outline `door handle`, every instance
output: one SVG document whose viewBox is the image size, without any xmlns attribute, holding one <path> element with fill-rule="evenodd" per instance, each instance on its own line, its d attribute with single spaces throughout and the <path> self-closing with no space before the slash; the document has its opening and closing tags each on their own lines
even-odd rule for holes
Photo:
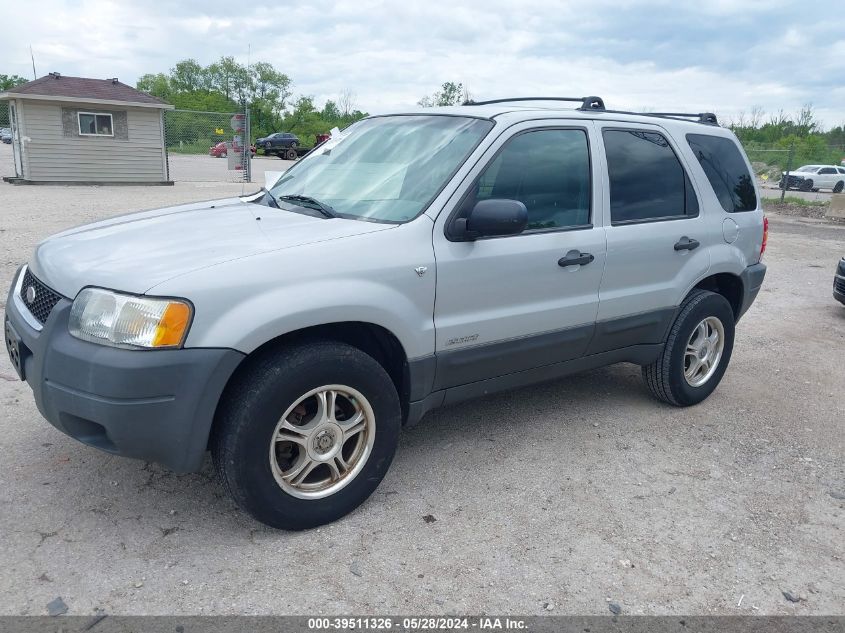
<svg viewBox="0 0 845 633">
<path fill-rule="evenodd" d="M 590 263 L 595 259 L 593 255 L 589 253 L 583 253 L 577 250 L 572 250 L 567 253 L 566 256 L 558 260 L 558 265 L 562 267 L 577 265 L 586 265 Z"/>
<path fill-rule="evenodd" d="M 674 245 L 674 251 L 693 250 L 700 246 L 700 242 L 694 239 L 684 236 L 678 241 Z"/>
</svg>

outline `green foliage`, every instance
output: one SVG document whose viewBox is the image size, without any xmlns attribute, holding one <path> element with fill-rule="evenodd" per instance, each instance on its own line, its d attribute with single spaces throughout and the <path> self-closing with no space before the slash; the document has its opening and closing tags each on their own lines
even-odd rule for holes
<svg viewBox="0 0 845 633">
<path fill-rule="evenodd" d="M 329 100 L 321 111 L 315 106 L 313 97 L 301 96 L 291 102 L 291 79 L 268 62 L 257 62 L 248 66 L 241 65 L 232 57 L 222 57 L 216 62 L 204 67 L 194 59 L 181 60 L 168 73 L 146 74 L 138 79 L 137 88 L 170 103 L 178 109 L 211 112 L 229 113 L 242 110 L 244 102 L 249 104 L 252 140 L 279 131 L 294 132 L 306 146 L 313 144 L 316 134 L 325 133 L 335 126 L 342 128 L 367 115 L 354 108 L 354 97 L 350 91 L 340 92 L 337 101 Z M 175 151 L 208 151 L 209 146 L 230 136 L 228 116 L 218 124 L 205 117 L 176 112 L 167 114 L 168 146 Z M 214 135 L 214 129 L 225 129 L 225 135 Z"/>
<path fill-rule="evenodd" d="M 783 204 L 788 204 L 809 207 L 825 207 L 830 205 L 830 202 L 825 200 L 809 200 L 795 196 L 784 196 Z M 779 197 L 775 198 L 769 198 L 765 197 L 761 200 L 765 206 L 779 205 L 782 204 Z"/>
<path fill-rule="evenodd" d="M 4 91 L 27 82 L 28 80 L 24 78 L 17 75 L 10 75 L 0 74 L 0 91 Z"/>
<path fill-rule="evenodd" d="M 824 133 L 815 117 L 812 105 L 806 104 L 792 116 L 787 115 L 781 110 L 765 118 L 765 114 L 760 107 L 755 107 L 747 117 L 743 112 L 729 126 L 739 138 L 752 162 L 760 162 L 781 170 L 786 170 L 791 147 L 794 154 L 789 168 L 793 169 L 806 164 L 829 164 L 838 165 L 845 155 L 845 131 L 841 125 Z"/>
<path fill-rule="evenodd" d="M 470 99 L 470 95 L 464 87 L 462 83 L 458 83 L 447 81 L 442 84 L 441 89 L 435 92 L 430 96 L 426 96 L 418 101 L 418 105 L 422 107 L 453 106 L 462 104 L 465 101 Z"/>
<path fill-rule="evenodd" d="M 7 90 L 16 86 L 27 82 L 28 80 L 17 75 L 10 75 L 0 74 L 0 92 Z M 8 102 L 0 102 L 0 127 L 9 127 L 10 125 L 9 109 Z"/>
</svg>

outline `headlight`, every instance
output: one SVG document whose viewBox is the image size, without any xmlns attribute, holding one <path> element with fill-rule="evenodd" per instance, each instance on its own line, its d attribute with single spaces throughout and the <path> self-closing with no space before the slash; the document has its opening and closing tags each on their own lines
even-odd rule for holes
<svg viewBox="0 0 845 633">
<path fill-rule="evenodd" d="M 132 348 L 166 348 L 179 347 L 183 342 L 191 320 L 192 308 L 186 301 L 152 298 L 124 294 L 96 288 L 86 288 L 79 293 L 73 303 L 69 320 L 69 333 L 80 339 L 115 347 Z"/>
</svg>

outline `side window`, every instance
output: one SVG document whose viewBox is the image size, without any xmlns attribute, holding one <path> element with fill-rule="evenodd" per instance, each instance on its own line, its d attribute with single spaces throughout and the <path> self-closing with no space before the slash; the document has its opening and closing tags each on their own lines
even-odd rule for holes
<svg viewBox="0 0 845 633">
<path fill-rule="evenodd" d="M 699 209 L 697 199 L 690 182 L 681 164 L 665 137 L 658 133 L 641 130 L 605 130 L 603 134 L 609 173 L 611 218 L 613 224 L 626 223 L 697 216 Z"/>
<path fill-rule="evenodd" d="M 758 205 L 752 177 L 741 154 L 735 143 L 727 138 L 703 134 L 688 134 L 686 138 L 692 150 L 702 167 L 712 187 L 724 210 L 728 212 L 738 212 L 755 210 Z"/>
<path fill-rule="evenodd" d="M 841 174 L 845 174 L 845 168 L 837 168 L 838 173 Z"/>
<path fill-rule="evenodd" d="M 522 201 L 528 210 L 528 230 L 536 230 L 583 226 L 590 223 L 591 182 L 589 151 L 586 131 L 573 129 L 550 129 L 522 133 L 510 140 L 480 176 L 476 186 L 476 192 L 463 206 L 465 213 L 480 199 L 510 199 Z"/>
<path fill-rule="evenodd" d="M 835 174 L 836 172 L 834 168 L 821 168 L 818 173 L 821 174 L 827 175 L 831 174 Z"/>
</svg>

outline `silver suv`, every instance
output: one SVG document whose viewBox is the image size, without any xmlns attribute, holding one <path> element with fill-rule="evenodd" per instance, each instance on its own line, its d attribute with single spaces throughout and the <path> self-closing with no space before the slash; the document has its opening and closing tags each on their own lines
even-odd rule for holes
<svg viewBox="0 0 845 633">
<path fill-rule="evenodd" d="M 765 275 L 766 226 L 751 168 L 736 138 L 710 115 L 640 114 L 607 110 L 600 98 L 577 99 L 580 107 L 562 107 L 561 99 L 514 99 L 366 118 L 334 136 L 256 195 L 142 212 L 69 230 L 43 241 L 16 277 L 6 305 L 5 341 L 13 364 L 32 388 L 39 410 L 52 425 L 80 441 L 109 452 L 159 462 L 178 472 L 199 470 L 207 450 L 236 502 L 258 520 L 278 528 L 303 529 L 335 520 L 361 504 L 378 486 L 393 458 L 402 424 L 414 424 L 433 408 L 618 362 L 641 364 L 646 386 L 658 400 L 680 407 L 700 403 L 717 387 L 730 361 L 736 323 L 756 297 Z"/>
</svg>

